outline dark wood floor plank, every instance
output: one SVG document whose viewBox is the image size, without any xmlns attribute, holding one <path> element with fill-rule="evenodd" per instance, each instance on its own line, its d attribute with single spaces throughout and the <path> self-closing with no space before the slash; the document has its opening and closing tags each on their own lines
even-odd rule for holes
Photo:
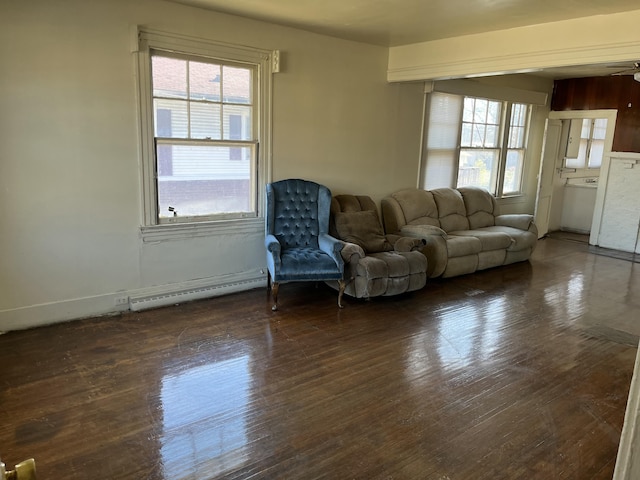
<svg viewBox="0 0 640 480">
<path fill-rule="evenodd" d="M 549 238 L 540 242 L 532 261 L 451 279 L 432 280 L 421 292 L 367 301 L 345 298 L 346 309 L 336 309 L 334 291 L 322 285 L 284 284 L 280 291 L 280 311 L 271 312 L 269 297 L 263 289 L 155 310 L 72 322 L 0 335 L 0 457 L 9 465 L 35 456 L 40 478 L 88 479 L 391 479 L 579 479 L 612 477 L 640 329 L 639 266 L 623 259 L 595 254 L 586 244 Z"/>
</svg>

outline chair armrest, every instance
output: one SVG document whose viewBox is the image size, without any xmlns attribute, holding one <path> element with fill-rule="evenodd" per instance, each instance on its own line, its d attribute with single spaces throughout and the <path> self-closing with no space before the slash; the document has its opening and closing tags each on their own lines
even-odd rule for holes
<svg viewBox="0 0 640 480">
<path fill-rule="evenodd" d="M 426 244 L 426 240 L 422 238 L 404 237 L 400 237 L 394 244 L 394 248 L 396 252 L 401 252 L 420 251 Z"/>
<path fill-rule="evenodd" d="M 530 230 L 530 229 L 533 224 L 533 215 L 527 214 L 506 214 L 504 215 L 500 215 L 495 217 L 495 225 L 500 226 L 506 226 L 515 228 L 526 231 Z"/>
<path fill-rule="evenodd" d="M 279 258 L 281 250 L 281 246 L 275 236 L 271 234 L 267 234 L 265 238 L 265 246 L 268 252 L 275 256 Z"/>
<path fill-rule="evenodd" d="M 320 234 L 318 237 L 318 244 L 319 248 L 333 258 L 338 266 L 343 266 L 344 263 L 341 255 L 341 251 L 344 245 L 344 242 L 333 237 L 327 234 Z"/>
</svg>

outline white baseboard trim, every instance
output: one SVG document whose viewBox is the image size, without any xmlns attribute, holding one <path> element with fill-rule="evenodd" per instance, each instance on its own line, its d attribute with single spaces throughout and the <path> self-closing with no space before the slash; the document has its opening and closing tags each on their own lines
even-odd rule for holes
<svg viewBox="0 0 640 480">
<path fill-rule="evenodd" d="M 266 285 L 266 275 L 259 270 L 206 278 L 177 283 L 131 290 L 126 290 L 94 296 L 15 308 L 0 310 L 0 333 L 30 328 L 84 318 L 121 313 L 130 310 L 137 311 L 180 303 L 248 290 Z"/>
<path fill-rule="evenodd" d="M 175 284 L 159 286 L 138 291 L 128 297 L 131 311 L 137 311 L 212 297 L 251 289 L 266 285 L 266 278 L 264 273 L 257 271 L 219 277 L 202 279 Z"/>
</svg>

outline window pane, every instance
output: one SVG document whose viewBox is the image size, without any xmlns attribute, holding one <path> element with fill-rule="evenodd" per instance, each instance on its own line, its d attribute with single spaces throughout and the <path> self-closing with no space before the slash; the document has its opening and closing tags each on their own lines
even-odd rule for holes
<svg viewBox="0 0 640 480">
<path fill-rule="evenodd" d="M 607 119 L 595 119 L 592 139 L 604 140 L 605 139 L 607 124 Z"/>
<path fill-rule="evenodd" d="M 252 120 L 251 115 L 252 111 L 252 107 L 248 106 L 234 105 L 229 105 L 225 104 L 223 107 L 223 138 L 226 140 L 252 140 Z"/>
<path fill-rule="evenodd" d="M 473 118 L 474 123 L 487 123 L 488 105 L 488 101 L 479 99 L 475 99 L 475 108 Z"/>
<path fill-rule="evenodd" d="M 180 100 L 154 99 L 155 137 L 174 138 L 188 138 L 188 121 L 187 102 Z"/>
<path fill-rule="evenodd" d="M 187 98 L 187 61 L 159 56 L 152 56 L 152 65 L 153 97 Z"/>
<path fill-rule="evenodd" d="M 588 143 L 589 143 L 588 139 L 581 138 L 579 146 L 579 149 L 577 158 L 565 158 L 565 168 L 586 168 L 586 159 Z"/>
<path fill-rule="evenodd" d="M 224 102 L 251 104 L 252 102 L 252 91 L 251 70 L 243 68 L 224 66 L 223 69 L 223 98 Z"/>
<path fill-rule="evenodd" d="M 588 168 L 600 168 L 602 163 L 604 148 L 604 140 L 593 140 L 591 146 L 590 154 L 589 157 Z"/>
<path fill-rule="evenodd" d="M 463 123 L 462 127 L 461 138 L 461 145 L 464 146 L 471 146 L 472 138 L 472 125 L 468 123 Z"/>
<path fill-rule="evenodd" d="M 524 147 L 524 133 L 525 131 L 524 127 L 516 127 L 512 126 L 510 132 L 508 144 L 508 148 L 520 148 Z"/>
<path fill-rule="evenodd" d="M 476 124 L 472 126 L 472 145 L 470 146 L 477 147 L 484 147 L 485 131 L 485 126 Z"/>
<path fill-rule="evenodd" d="M 498 149 L 490 150 L 481 150 L 461 149 L 459 166 L 457 187 L 470 186 L 476 186 L 481 187 L 493 192 L 494 191 L 495 175 L 499 153 Z"/>
<path fill-rule="evenodd" d="M 190 89 L 189 94 L 190 99 L 214 101 L 219 102 L 220 98 L 221 73 L 220 66 L 215 64 L 205 63 L 189 61 L 189 85 Z"/>
<path fill-rule="evenodd" d="M 500 124 L 500 106 L 501 106 L 499 102 L 492 101 L 489 102 L 487 122 L 496 125 Z"/>
<path fill-rule="evenodd" d="M 487 125 L 486 130 L 486 138 L 483 147 L 494 148 L 498 146 L 498 141 L 499 127 L 496 125 Z"/>
<path fill-rule="evenodd" d="M 581 134 L 581 138 L 586 139 L 590 138 L 591 129 L 592 119 L 583 119 Z"/>
<path fill-rule="evenodd" d="M 163 167 L 171 174 L 158 176 L 158 200 L 159 214 L 161 218 L 252 212 L 254 208 L 250 204 L 252 196 L 251 187 L 251 168 L 254 152 L 251 146 L 244 147 L 177 145 L 159 145 L 158 148 L 170 148 L 171 168 Z"/>
<path fill-rule="evenodd" d="M 200 103 L 190 102 L 191 126 L 191 133 L 190 138 L 207 139 L 221 139 L 220 116 L 220 104 Z"/>
<path fill-rule="evenodd" d="M 503 186 L 503 194 L 507 194 L 518 193 L 520 190 L 523 166 L 524 162 L 524 150 L 508 150 L 507 153 Z"/>
<path fill-rule="evenodd" d="M 475 99 L 473 98 L 466 97 L 464 98 L 463 121 L 470 123 L 474 121 L 474 111 Z"/>
</svg>

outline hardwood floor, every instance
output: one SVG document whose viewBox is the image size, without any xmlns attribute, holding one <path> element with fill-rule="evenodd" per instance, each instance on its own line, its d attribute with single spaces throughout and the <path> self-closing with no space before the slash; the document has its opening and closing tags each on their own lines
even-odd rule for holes
<svg viewBox="0 0 640 480">
<path fill-rule="evenodd" d="M 613 471 L 640 330 L 640 272 L 636 263 L 591 253 L 587 245 L 553 239 L 541 240 L 532 261 L 451 279 L 430 281 L 425 289 L 409 295 L 363 301 L 345 297 L 343 310 L 336 309 L 336 292 L 323 285 L 285 284 L 280 291 L 280 311 L 272 313 L 269 296 L 263 289 L 150 311 L 73 322 L 0 335 L 0 457 L 8 466 L 34 456 L 40 479 L 438 479 L 610 479 Z"/>
</svg>

